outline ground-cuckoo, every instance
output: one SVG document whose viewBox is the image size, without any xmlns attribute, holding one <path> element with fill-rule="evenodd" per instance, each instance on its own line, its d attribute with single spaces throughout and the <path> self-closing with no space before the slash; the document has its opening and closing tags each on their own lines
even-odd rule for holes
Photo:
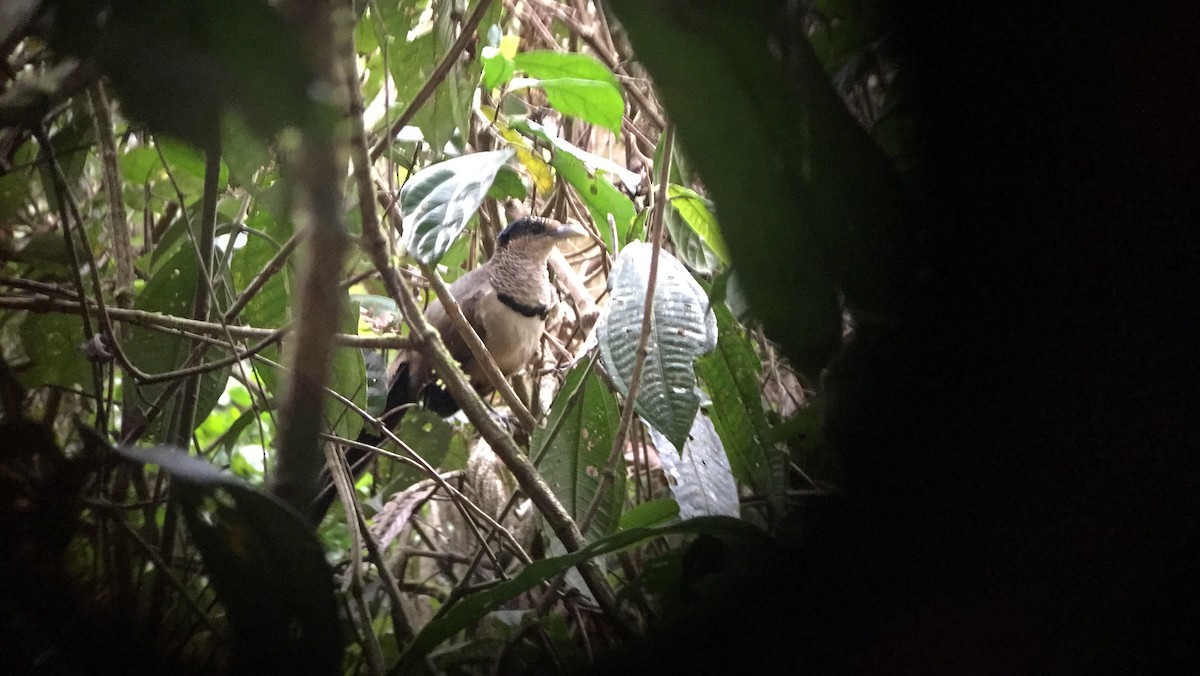
<svg viewBox="0 0 1200 676">
<path fill-rule="evenodd" d="M 487 262 L 456 280 L 450 287 L 451 293 L 503 374 L 507 376 L 517 372 L 530 361 L 536 352 L 554 294 L 547 270 L 547 259 L 557 242 L 568 237 L 587 234 L 579 227 L 535 217 L 524 217 L 514 221 L 497 236 L 495 253 Z M 419 403 L 442 416 L 452 415 L 460 407 L 440 383 L 427 360 L 415 348 L 400 351 L 388 368 L 388 393 L 382 422 L 391 429 L 397 425 L 410 405 Z M 482 395 L 491 394 L 493 387 L 482 366 L 473 356 L 467 344 L 452 323 L 440 301 L 435 300 L 426 308 L 425 317 L 439 333 L 451 355 L 459 362 L 474 388 Z M 321 491 L 314 505 L 313 518 L 319 521 L 332 502 L 335 492 L 327 472 L 322 476 Z M 349 447 L 346 451 L 347 461 L 356 476 L 366 469 L 370 453 L 360 448 Z M 368 426 L 359 434 L 358 441 L 372 446 L 380 444 L 383 438 Z"/>
</svg>

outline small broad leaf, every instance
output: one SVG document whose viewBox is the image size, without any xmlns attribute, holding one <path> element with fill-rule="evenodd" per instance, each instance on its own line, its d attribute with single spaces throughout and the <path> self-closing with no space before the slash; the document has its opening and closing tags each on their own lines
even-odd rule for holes
<svg viewBox="0 0 1200 676">
<path fill-rule="evenodd" d="M 172 476 L 171 494 L 180 509 L 216 594 L 226 612 L 234 673 L 265 673 L 280 669 L 291 672 L 334 674 L 339 671 L 342 654 L 342 640 L 331 570 L 308 522 L 285 504 L 208 463 L 176 449 L 162 447 L 147 449 L 121 448 L 115 452 L 135 462 L 155 464 Z"/>
<path fill-rule="evenodd" d="M 597 81 L 609 84 L 615 88 L 619 86 L 617 78 L 607 66 L 588 54 L 545 50 L 532 50 L 513 55 L 513 63 L 517 70 L 524 72 L 533 78 L 546 79 L 568 78 Z"/>
<path fill-rule="evenodd" d="M 651 328 L 645 361 L 634 409 L 678 447 L 683 447 L 699 407 L 693 363 L 696 357 L 713 349 L 717 342 L 717 321 L 706 309 L 707 295 L 680 262 L 666 251 L 661 250 L 650 320 Z M 652 245 L 632 241 L 621 253 L 610 277 L 611 299 L 597 325 L 597 333 L 605 368 L 619 391 L 628 392 L 643 320 L 643 310 L 652 253 Z"/>
<path fill-rule="evenodd" d="M 784 456 L 770 439 L 771 431 L 764 412 L 759 377 L 761 362 L 730 310 L 721 303 L 714 303 L 713 309 L 719 328 L 718 342 L 715 351 L 697 360 L 696 370 L 713 402 L 709 410 L 712 422 L 724 445 L 734 476 L 751 488 L 755 494 L 773 501 L 782 499 L 784 488 Z"/>
<path fill-rule="evenodd" d="M 668 184 L 667 189 L 669 203 L 684 220 L 694 233 L 700 237 L 708 248 L 720 258 L 721 262 L 727 265 L 730 263 L 730 258 L 717 221 L 714 215 L 712 202 L 690 189 L 676 184 Z"/>
<path fill-rule="evenodd" d="M 616 77 L 607 67 L 589 55 L 583 54 L 538 50 L 518 54 L 512 59 L 515 68 L 528 74 L 531 79 L 513 80 L 513 87 L 538 86 L 545 91 L 549 104 L 558 111 L 607 128 L 619 134 L 624 108 L 624 103 Z"/>
<path fill-rule="evenodd" d="M 22 319 L 20 327 L 21 343 L 32 363 L 21 375 L 22 383 L 31 388 L 46 385 L 56 385 L 69 390 L 77 386 L 85 393 L 94 394 L 93 370 L 80 348 L 85 339 L 80 317 L 66 314 L 31 314 Z"/>
<path fill-rule="evenodd" d="M 491 90 L 509 81 L 513 75 L 514 69 L 513 61 L 505 55 L 499 46 L 484 46 L 480 53 L 480 60 L 483 65 L 483 82 L 486 89 Z"/>
<path fill-rule="evenodd" d="M 550 145 L 553 151 L 551 164 L 561 177 L 573 187 L 586 206 L 604 241 L 611 251 L 619 251 L 625 240 L 621 238 L 629 231 L 636 217 L 636 211 L 631 199 L 614 185 L 613 180 L 618 180 L 631 192 L 635 191 L 640 182 L 639 176 L 609 160 L 587 152 L 555 136 L 551 136 L 540 124 L 527 120 L 521 120 L 513 124 L 513 128 Z M 618 241 L 614 242 L 607 223 L 610 214 L 616 223 Z"/>
<path fill-rule="evenodd" d="M 683 263 L 700 275 L 711 275 L 721 267 L 722 261 L 695 231 L 691 229 L 687 223 L 676 209 L 668 209 L 663 212 L 664 224 L 674 246 L 675 255 L 680 258 Z"/>
<path fill-rule="evenodd" d="M 335 347 L 328 387 L 361 408 L 367 407 L 367 385 L 364 360 L 361 350 L 347 347 Z M 361 418 L 339 401 L 331 397 L 326 398 L 326 413 L 331 424 L 330 432 L 339 436 L 350 438 L 361 428 Z M 359 311 L 356 303 L 352 302 L 345 303 L 340 329 L 343 333 L 356 334 Z"/>
<path fill-rule="evenodd" d="M 497 124 L 501 135 L 516 151 L 518 160 L 524 166 L 531 176 L 535 193 L 541 195 L 547 195 L 553 187 L 553 176 L 550 167 L 540 155 L 535 152 L 530 141 L 511 129 Z"/>
<path fill-rule="evenodd" d="M 430 166 L 414 174 L 402 188 L 400 198 L 404 224 L 404 242 L 409 253 L 422 262 L 428 264 L 436 264 L 462 232 L 470 218 L 476 213 L 500 169 L 515 152 L 510 149 L 461 156 Z"/>
<path fill-rule="evenodd" d="M 615 133 L 619 132 L 624 109 L 624 103 L 619 90 L 610 84 L 593 80 L 562 78 L 542 80 L 531 78 L 513 78 L 510 84 L 513 90 L 536 87 L 543 89 L 551 107 L 560 112 L 609 129 Z"/>
<path fill-rule="evenodd" d="M 635 528 L 664 525 L 680 516 L 680 505 L 672 498 L 659 498 L 645 502 L 625 511 L 621 516 L 619 530 L 626 530 Z"/>
<path fill-rule="evenodd" d="M 534 429 L 531 445 L 532 456 L 540 459 L 538 469 L 573 519 L 578 520 L 582 518 L 595 496 L 613 445 L 613 435 L 620 423 L 620 409 L 615 397 L 588 364 L 580 364 L 569 373 L 551 408 L 547 425 Z M 586 535 L 590 539 L 608 534 L 616 527 L 625 495 L 625 470 L 622 456 L 618 458 L 614 479 L 610 484 Z"/>
<path fill-rule="evenodd" d="M 712 422 L 705 415 L 697 415 L 682 453 L 655 428 L 647 426 L 652 440 L 657 449 L 664 473 L 668 478 L 671 492 L 677 502 L 680 517 L 686 519 L 698 516 L 715 515 L 740 516 L 737 486 L 724 448 Z"/>
</svg>

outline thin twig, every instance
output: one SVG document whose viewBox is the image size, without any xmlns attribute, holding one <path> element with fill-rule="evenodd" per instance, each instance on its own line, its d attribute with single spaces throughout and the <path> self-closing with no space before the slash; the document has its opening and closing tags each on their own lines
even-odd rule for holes
<svg viewBox="0 0 1200 676">
<path fill-rule="evenodd" d="M 662 164 L 659 168 L 659 180 L 649 236 L 652 247 L 651 259 L 643 308 L 643 318 L 633 367 L 618 429 L 614 439 L 607 466 L 591 503 L 581 523 L 589 525 L 597 512 L 603 496 L 614 477 L 616 459 L 623 454 L 626 437 L 631 424 L 642 372 L 648 352 L 648 344 L 652 326 L 653 306 L 662 240 L 663 218 L 666 201 L 666 189 L 669 179 L 674 133 L 674 126 L 669 124 L 664 133 L 664 150 Z"/>
<path fill-rule="evenodd" d="M 474 37 L 475 31 L 493 0 L 481 0 L 462 25 L 460 34 L 430 75 L 425 83 L 405 109 L 389 129 L 386 135 L 377 142 L 370 152 L 370 158 L 373 162 L 381 157 L 393 140 L 411 120 L 427 101 L 455 64 L 467 45 Z"/>
<path fill-rule="evenodd" d="M 109 315 L 112 319 L 176 335 L 191 334 L 225 338 L 225 327 L 217 323 L 203 322 L 176 316 L 138 310 L 109 308 Z M 22 310 L 40 313 L 80 314 L 84 306 L 90 315 L 100 315 L 100 310 L 90 301 L 85 305 L 75 301 L 35 296 L 0 296 L 0 308 Z M 363 336 L 352 334 L 334 334 L 334 344 L 343 347 L 386 349 L 401 349 L 410 347 L 414 344 L 411 339 L 395 335 Z M 276 329 L 229 325 L 228 332 L 234 338 L 257 340 L 279 339 L 287 335 L 292 329 L 290 325 Z M 142 378 L 153 381 L 159 379 L 155 375 L 142 373 Z"/>
</svg>

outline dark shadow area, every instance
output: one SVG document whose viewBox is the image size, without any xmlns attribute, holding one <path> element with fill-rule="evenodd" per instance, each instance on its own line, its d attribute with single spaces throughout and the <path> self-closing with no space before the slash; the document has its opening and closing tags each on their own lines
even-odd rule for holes
<svg viewBox="0 0 1200 676">
<path fill-rule="evenodd" d="M 1190 43 L 1191 12 L 1180 7 L 1145 9 L 1099 3 L 999 3 L 955 11 L 948 3 L 896 3 L 891 6 L 905 30 L 900 45 L 918 94 L 929 179 L 928 199 L 918 209 L 927 262 L 926 285 L 905 326 L 863 329 L 828 374 L 827 436 L 847 460 L 847 494 L 812 516 L 786 557 L 751 571 L 731 564 L 707 597 L 630 649 L 602 664 L 602 673 L 1065 673 L 1191 673 L 1200 639 L 1197 417 L 1197 185 L 1200 143 L 1193 103 L 1200 61 Z"/>
</svg>

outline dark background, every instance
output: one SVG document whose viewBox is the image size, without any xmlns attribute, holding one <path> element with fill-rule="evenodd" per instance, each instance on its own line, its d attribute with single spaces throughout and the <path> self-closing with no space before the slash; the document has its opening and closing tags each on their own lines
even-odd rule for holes
<svg viewBox="0 0 1200 676">
<path fill-rule="evenodd" d="M 887 4 L 902 32 L 898 48 L 914 79 L 929 177 L 929 197 L 916 211 L 928 235 L 930 284 L 904 329 L 861 332 L 828 375 L 827 435 L 849 464 L 846 495 L 822 508 L 783 554 L 761 568 L 732 565 L 716 576 L 715 593 L 604 666 L 603 671 L 743 673 L 1191 673 L 1200 639 L 1197 404 L 1198 150 L 1196 88 L 1200 84 L 1193 12 L 1186 4 L 1144 6 L 1104 3 L 995 3 L 955 11 L 949 2 Z"/>
</svg>

